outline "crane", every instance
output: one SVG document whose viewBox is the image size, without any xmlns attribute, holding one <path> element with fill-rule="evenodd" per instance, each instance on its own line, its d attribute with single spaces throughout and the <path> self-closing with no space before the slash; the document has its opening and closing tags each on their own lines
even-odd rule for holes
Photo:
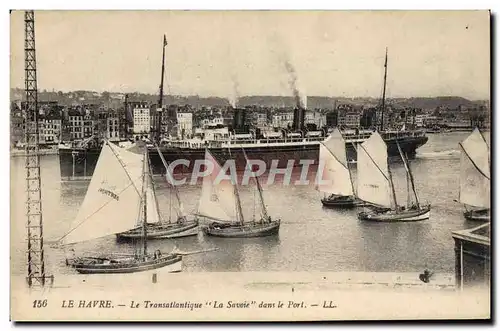
<svg viewBox="0 0 500 331">
<path fill-rule="evenodd" d="M 29 287 L 38 286 L 43 286 L 47 284 L 52 284 L 54 278 L 46 273 L 44 255 L 43 220 L 41 186 L 40 156 L 39 151 L 39 137 L 38 114 L 36 56 L 35 43 L 34 11 L 25 11 L 24 19 L 25 25 L 25 99 L 26 103 L 25 116 L 25 144 L 26 160 L 25 164 L 27 191 L 27 221 L 26 225 L 27 233 L 27 281 Z"/>
</svg>

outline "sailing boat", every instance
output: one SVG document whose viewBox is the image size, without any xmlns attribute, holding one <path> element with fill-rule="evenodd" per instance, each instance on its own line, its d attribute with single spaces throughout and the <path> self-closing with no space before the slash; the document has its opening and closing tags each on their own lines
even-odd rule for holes
<svg viewBox="0 0 500 331">
<path fill-rule="evenodd" d="M 254 220 L 246 223 L 243 215 L 239 193 L 236 181 L 222 180 L 219 183 L 216 177 L 221 172 L 221 166 L 207 149 L 205 153 L 205 162 L 215 165 L 211 175 L 203 178 L 202 191 L 199 203 L 198 211 L 198 215 L 209 218 L 213 220 L 208 226 L 203 228 L 203 232 L 207 235 L 221 237 L 245 238 L 252 237 L 260 237 L 274 235 L 278 234 L 280 225 L 280 219 L 274 220 L 268 215 L 263 196 L 261 184 L 255 176 L 254 179 L 259 192 L 259 198 L 261 209 L 261 214 L 259 220 Z M 243 151 L 248 165 L 248 159 L 244 150 Z"/>
<path fill-rule="evenodd" d="M 398 206 L 392 176 L 388 162 L 387 146 L 378 132 L 374 132 L 366 141 L 361 144 L 357 150 L 358 181 L 358 197 L 363 200 L 375 206 L 368 211 L 363 211 L 358 214 L 358 218 L 361 220 L 385 222 L 410 221 L 421 221 L 429 218 L 430 214 L 430 205 L 424 205 L 420 204 L 416 191 L 411 170 L 408 165 L 406 157 L 402 154 L 401 149 L 398 145 L 401 157 L 404 163 L 408 181 L 408 191 L 411 186 L 415 199 L 414 203 L 410 200 L 410 194 L 407 202 L 407 206 Z"/>
<path fill-rule="evenodd" d="M 163 254 L 158 249 L 152 254 L 148 254 L 147 248 L 148 218 L 156 213 L 155 205 L 151 203 L 148 189 L 149 165 L 147 151 L 145 145 L 141 154 L 132 151 L 115 149 L 109 142 L 105 141 L 87 192 L 81 207 L 70 231 L 62 239 L 63 244 L 67 245 L 85 241 L 121 232 L 135 227 L 138 219 L 140 219 L 142 248 L 140 252 L 133 254 L 100 254 L 96 256 L 75 257 L 67 260 L 67 264 L 75 268 L 77 272 L 89 274 L 106 273 L 130 273 L 168 267 L 169 272 L 180 271 L 182 266 L 182 255 L 173 253 Z M 148 209 L 153 208 L 153 213 Z"/>
<path fill-rule="evenodd" d="M 354 191 L 354 186 L 351 174 L 347 160 L 345 142 L 338 128 L 335 128 L 331 135 L 325 141 L 320 144 L 320 152 L 319 154 L 320 164 L 324 164 L 323 178 L 327 184 L 317 186 L 319 190 L 330 195 L 321 199 L 322 204 L 327 207 L 352 208 L 362 203 L 356 197 Z"/>
<path fill-rule="evenodd" d="M 459 200 L 466 208 L 464 215 L 467 220 L 478 221 L 490 221 L 490 155 L 489 147 L 485 138 L 477 127 L 466 139 L 459 144 L 462 152 L 461 156 Z M 467 210 L 467 205 L 473 208 Z"/>
<path fill-rule="evenodd" d="M 151 213 L 149 218 L 147 239 L 169 239 L 190 236 L 194 236 L 198 234 L 198 221 L 195 219 L 189 219 L 188 215 L 184 212 L 183 205 L 177 188 L 173 183 L 173 177 L 169 169 L 168 165 L 161 152 L 158 145 L 155 145 L 166 170 L 166 177 L 170 192 L 170 204 L 168 221 L 161 216 L 159 210 L 158 202 L 154 186 L 154 181 L 152 177 L 152 170 L 148 166 L 147 187 L 147 194 L 149 204 L 148 209 Z M 116 234 L 118 239 L 139 239 L 142 235 L 142 228 L 139 226 L 134 229 L 124 232 Z M 176 214 L 176 221 L 172 222 L 171 216 L 173 207 Z M 172 195 L 175 195 L 175 206 L 172 206 Z"/>
</svg>

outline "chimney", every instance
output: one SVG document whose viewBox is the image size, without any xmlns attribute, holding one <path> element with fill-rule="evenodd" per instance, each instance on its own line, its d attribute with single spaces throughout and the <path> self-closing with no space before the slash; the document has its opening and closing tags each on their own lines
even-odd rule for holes
<svg viewBox="0 0 500 331">
<path fill-rule="evenodd" d="M 240 108 L 238 109 L 234 109 L 233 124 L 233 130 L 237 133 L 247 133 L 246 127 L 245 122 L 246 124 L 246 109 L 244 108 Z"/>
<path fill-rule="evenodd" d="M 293 130 L 296 131 L 303 130 L 305 121 L 305 109 L 300 105 L 299 105 L 294 109 L 293 124 Z"/>
</svg>

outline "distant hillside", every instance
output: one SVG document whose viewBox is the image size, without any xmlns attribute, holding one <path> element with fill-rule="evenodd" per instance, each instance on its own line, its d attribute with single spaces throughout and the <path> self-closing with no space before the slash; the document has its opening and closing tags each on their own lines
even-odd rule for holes
<svg viewBox="0 0 500 331">
<path fill-rule="evenodd" d="M 99 93 L 92 91 L 74 91 L 65 93 L 61 92 L 39 91 L 39 101 L 56 101 L 63 105 L 68 105 L 82 103 L 103 103 L 115 108 L 119 107 L 123 105 L 124 97 L 124 93 L 108 92 Z M 386 103 L 398 107 L 408 107 L 426 109 L 434 109 L 438 107 L 454 109 L 458 108 L 459 106 L 470 107 L 487 104 L 486 100 L 476 100 L 472 101 L 458 96 L 441 96 L 438 97 L 389 98 Z M 340 104 L 350 104 L 369 107 L 377 105 L 379 101 L 377 98 L 368 98 L 358 97 L 354 98 L 342 97 L 308 96 L 307 101 L 307 108 L 312 109 L 316 108 L 331 109 Z M 243 96 L 238 99 L 238 106 L 241 107 L 255 105 L 267 107 L 295 107 L 295 99 L 291 96 L 278 96 L 264 95 L 262 96 Z M 220 97 L 178 96 L 169 96 L 165 96 L 164 103 L 169 104 L 184 105 L 188 104 L 196 108 L 204 106 L 221 107 L 228 106 L 229 102 L 226 98 Z M 141 93 L 128 93 L 130 101 L 141 101 L 155 103 L 158 99 L 157 95 Z M 21 100 L 24 93 L 22 89 L 14 88 L 10 92 L 11 100 Z"/>
<path fill-rule="evenodd" d="M 430 97 L 426 98 L 422 97 L 410 98 L 399 98 L 390 100 L 396 105 L 404 107 L 412 107 L 426 109 L 434 109 L 440 107 L 454 109 L 458 108 L 460 106 L 473 107 L 479 103 L 461 97 L 453 96 L 442 96 L 440 97 Z"/>
</svg>

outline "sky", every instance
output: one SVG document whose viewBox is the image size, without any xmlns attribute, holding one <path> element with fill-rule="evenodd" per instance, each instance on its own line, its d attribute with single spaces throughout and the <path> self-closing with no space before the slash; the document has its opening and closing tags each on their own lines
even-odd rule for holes
<svg viewBox="0 0 500 331">
<path fill-rule="evenodd" d="M 158 93 L 160 81 L 163 34 L 167 36 L 166 59 L 166 94 L 216 96 L 234 98 L 239 95 L 293 95 L 290 83 L 294 72 L 298 89 L 304 95 L 359 97 L 380 97 L 383 83 L 383 66 L 386 46 L 388 51 L 387 97 L 417 97 L 454 95 L 472 99 L 489 99 L 490 89 L 490 57 L 489 12 L 482 11 L 246 11 L 35 11 L 38 86 L 40 90 L 81 90 Z M 14 10 L 11 14 L 11 87 L 24 87 L 24 12 Z"/>
</svg>

